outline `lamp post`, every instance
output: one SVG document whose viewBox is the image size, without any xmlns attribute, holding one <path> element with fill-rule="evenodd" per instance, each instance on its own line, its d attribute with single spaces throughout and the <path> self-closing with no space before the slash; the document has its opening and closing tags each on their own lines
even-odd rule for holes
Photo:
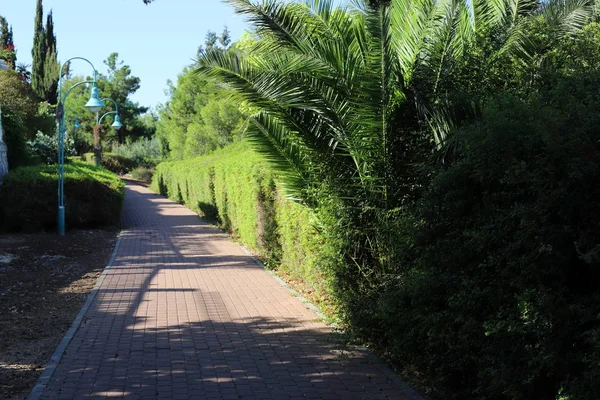
<svg viewBox="0 0 600 400">
<path fill-rule="evenodd" d="M 120 120 L 118 110 L 118 106 L 116 102 L 110 98 L 104 98 L 100 101 L 110 101 L 114 105 L 115 109 L 114 111 L 110 111 L 104 114 L 100 117 L 98 111 L 96 114 L 96 125 L 94 131 L 95 137 L 97 132 L 98 137 L 94 139 L 96 143 L 94 145 L 96 166 L 101 166 L 101 156 L 102 150 L 101 146 L 100 127 L 102 120 L 107 116 L 113 114 L 115 115 L 113 124 L 111 126 L 117 131 L 123 126 Z"/>
<path fill-rule="evenodd" d="M 92 84 L 90 98 L 85 107 L 93 113 L 97 113 L 104 107 L 104 103 L 100 100 L 97 85 L 97 71 L 90 61 L 81 57 L 73 57 L 65 62 L 61 67 L 59 76 L 58 95 L 58 104 L 56 114 L 58 129 L 58 235 L 65 236 L 65 217 L 64 194 L 64 140 L 66 128 L 65 119 L 65 102 L 69 94 L 74 88 L 83 84 Z M 63 94 L 63 73 L 65 66 L 73 60 L 82 60 L 87 62 L 92 68 L 94 73 L 92 80 L 88 80 L 76 83 Z"/>
</svg>

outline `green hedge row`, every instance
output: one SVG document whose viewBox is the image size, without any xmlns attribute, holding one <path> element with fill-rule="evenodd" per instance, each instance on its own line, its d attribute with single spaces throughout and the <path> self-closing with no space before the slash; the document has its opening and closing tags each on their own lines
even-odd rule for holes
<svg viewBox="0 0 600 400">
<path fill-rule="evenodd" d="M 301 280 L 307 284 L 309 290 L 317 290 L 322 294 L 325 290 L 323 277 L 317 268 L 323 255 L 323 239 L 312 225 L 314 217 L 306 207 L 287 200 L 277 189 L 272 174 L 262 159 L 243 142 L 229 146 L 210 155 L 187 160 L 161 163 L 156 168 L 152 184 L 154 190 L 184 204 L 209 219 L 216 220 L 221 227 L 229 231 L 270 266 L 277 266 L 278 270 L 293 279 Z"/>
<path fill-rule="evenodd" d="M 56 165 L 40 165 L 18 168 L 8 173 L 0 187 L 0 225 L 5 231 L 34 231 L 55 229 L 57 222 L 57 196 L 58 178 Z M 73 161 L 65 165 L 65 203 L 67 228 L 118 225 L 124 197 L 124 183 L 114 174 L 104 169 L 83 162 Z"/>
</svg>

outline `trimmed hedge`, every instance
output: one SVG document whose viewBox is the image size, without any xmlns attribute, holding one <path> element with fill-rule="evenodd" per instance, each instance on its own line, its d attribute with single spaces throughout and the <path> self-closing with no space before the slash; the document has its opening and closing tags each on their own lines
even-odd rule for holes
<svg viewBox="0 0 600 400">
<path fill-rule="evenodd" d="M 35 231 L 55 229 L 57 224 L 57 194 L 58 178 L 56 165 L 40 165 L 36 166 L 17 168 L 6 175 L 0 189 L 0 225 L 5 231 Z M 124 183 L 114 174 L 104 169 L 93 166 L 83 162 L 73 161 L 65 165 L 65 197 L 66 223 L 68 228 L 83 227 L 111 226 L 118 225 L 124 198 Z"/>
<path fill-rule="evenodd" d="M 229 146 L 210 155 L 187 160 L 161 163 L 156 168 L 151 187 L 156 191 L 187 206 L 207 218 L 215 221 L 223 228 L 230 232 L 263 260 L 271 268 L 276 268 L 293 279 L 299 279 L 307 284 L 309 290 L 316 290 L 322 293 L 326 290 L 322 274 L 317 271 L 325 255 L 323 239 L 313 225 L 314 217 L 309 209 L 299 204 L 286 200 L 277 188 L 273 175 L 262 158 L 243 141 Z"/>
<path fill-rule="evenodd" d="M 133 160 L 118 154 L 112 153 L 102 153 L 102 167 L 116 174 L 121 175 L 125 174 L 137 167 L 137 163 Z M 95 157 L 95 153 L 84 153 L 82 156 L 82 160 L 90 164 L 96 165 Z"/>
</svg>

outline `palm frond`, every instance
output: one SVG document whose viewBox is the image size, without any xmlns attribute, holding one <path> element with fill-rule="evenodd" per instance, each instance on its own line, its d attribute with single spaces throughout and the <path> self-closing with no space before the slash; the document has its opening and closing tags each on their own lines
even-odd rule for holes
<svg viewBox="0 0 600 400">
<path fill-rule="evenodd" d="M 551 0 L 542 4 L 540 12 L 551 25 L 556 28 L 561 36 L 573 34 L 581 30 L 588 21 L 593 17 L 595 9 L 596 1 L 592 0 Z"/>
<path fill-rule="evenodd" d="M 313 205 L 315 200 L 309 196 L 310 180 L 309 174 L 311 169 L 308 154 L 310 150 L 303 145 L 292 132 L 288 131 L 284 125 L 275 117 L 265 112 L 261 111 L 249 117 L 250 122 L 246 131 L 246 136 L 256 149 L 279 175 L 282 179 L 283 186 L 286 196 L 291 200 Z"/>
<path fill-rule="evenodd" d="M 474 31 L 477 32 L 488 29 L 493 29 L 506 24 L 507 18 L 507 12 L 508 12 L 506 0 L 472 0 L 472 22 Z"/>
</svg>

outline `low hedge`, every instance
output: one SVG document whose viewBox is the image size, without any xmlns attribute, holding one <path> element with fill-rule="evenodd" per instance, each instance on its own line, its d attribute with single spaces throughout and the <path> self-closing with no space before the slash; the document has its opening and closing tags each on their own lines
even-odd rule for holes
<svg viewBox="0 0 600 400">
<path fill-rule="evenodd" d="M 102 167 L 116 174 L 121 175 L 125 174 L 137 167 L 137 163 L 133 160 L 118 154 L 110 153 L 102 153 Z M 84 153 L 82 156 L 82 160 L 94 165 L 96 164 L 95 157 L 95 153 Z"/>
<path fill-rule="evenodd" d="M 161 163 L 156 167 L 151 187 L 156 191 L 186 205 L 200 214 L 216 222 L 235 236 L 272 268 L 276 267 L 282 273 L 293 279 L 305 282 L 308 292 L 315 292 L 314 300 L 318 301 L 326 292 L 325 282 L 318 266 L 324 263 L 325 253 L 323 239 L 314 227 L 314 217 L 309 209 L 299 204 L 286 200 L 277 188 L 273 175 L 262 158 L 244 142 L 234 144 L 209 155 L 187 160 Z"/>
<path fill-rule="evenodd" d="M 55 229 L 57 224 L 57 209 L 58 205 L 57 194 L 58 178 L 56 165 L 40 165 L 18 168 L 8 173 L 0 187 L 0 225 L 4 231 L 35 231 Z M 112 226 L 119 223 L 124 196 L 124 183 L 113 173 L 80 161 L 73 161 L 65 165 L 65 181 L 64 186 L 65 196 L 66 223 L 68 228 L 83 227 Z"/>
</svg>

